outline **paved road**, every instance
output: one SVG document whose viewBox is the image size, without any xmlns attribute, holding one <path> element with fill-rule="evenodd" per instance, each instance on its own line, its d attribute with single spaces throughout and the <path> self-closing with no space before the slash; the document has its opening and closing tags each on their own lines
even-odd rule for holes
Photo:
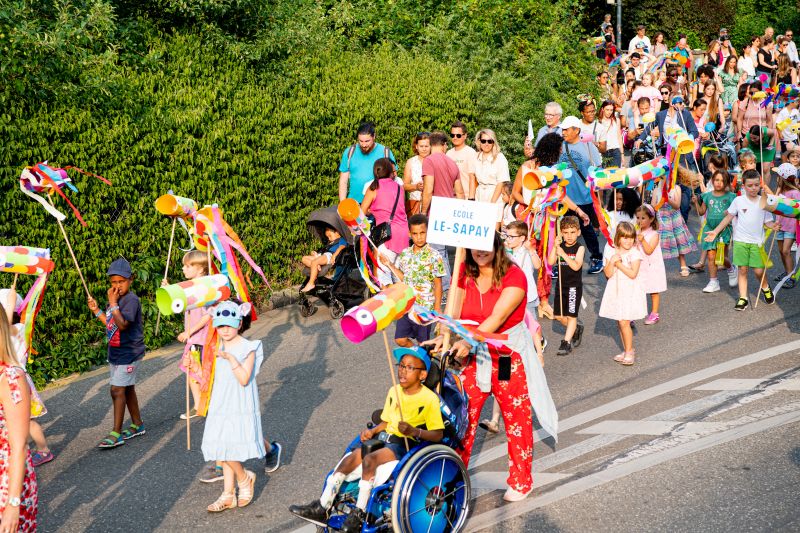
<svg viewBox="0 0 800 533">
<path fill-rule="evenodd" d="M 535 493 L 522 503 L 502 504 L 506 464 L 504 437 L 480 435 L 471 467 L 475 500 L 468 529 L 492 531 L 660 531 L 671 530 L 726 531 L 733 527 L 756 530 L 800 531 L 800 448 L 796 439 L 800 428 L 800 306 L 796 289 L 781 292 L 777 304 L 739 313 L 732 309 L 736 295 L 727 289 L 712 295 L 701 294 L 706 276 L 678 277 L 676 263 L 668 263 L 670 289 L 663 299 L 661 323 L 636 330 L 637 365 L 625 369 L 609 359 L 620 350 L 614 322 L 594 318 L 604 285 L 598 276 L 588 280 L 585 295 L 589 308 L 581 314 L 587 328 L 584 345 L 570 357 L 560 358 L 549 348 L 545 368 L 561 421 L 560 442 L 536 442 L 534 467 Z M 267 477 L 254 461 L 248 467 L 259 471 L 255 501 L 247 508 L 210 516 L 204 509 L 222 489 L 196 481 L 204 463 L 199 449 L 204 421 L 192 422 L 192 451 L 186 451 L 185 422 L 177 419 L 184 402 L 184 382 L 177 369 L 177 348 L 160 351 L 143 364 L 138 392 L 148 433 L 115 450 L 102 451 L 93 447 L 111 426 L 106 372 L 101 371 L 44 394 L 50 413 L 42 422 L 58 458 L 39 469 L 42 531 L 219 531 L 291 531 L 305 527 L 286 510 L 289 504 L 318 497 L 323 474 L 335 463 L 345 442 L 358 432 L 373 409 L 380 407 L 390 381 L 380 336 L 353 347 L 322 308 L 314 317 L 302 318 L 294 307 L 265 314 L 250 333 L 265 342 L 265 362 L 258 377 L 266 432 L 284 444 L 284 467 Z M 547 321 L 543 328 L 552 342 L 562 330 Z"/>
</svg>

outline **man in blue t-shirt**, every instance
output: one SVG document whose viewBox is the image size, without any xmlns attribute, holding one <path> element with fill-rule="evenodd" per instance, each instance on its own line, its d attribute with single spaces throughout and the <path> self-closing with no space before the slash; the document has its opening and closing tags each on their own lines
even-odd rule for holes
<svg viewBox="0 0 800 533">
<path fill-rule="evenodd" d="M 570 215 L 580 216 L 581 212 L 585 213 L 591 219 L 589 224 L 581 223 L 581 233 L 585 243 L 591 255 L 589 274 L 598 274 L 602 269 L 602 254 L 600 250 L 597 235 L 593 226 L 599 225 L 596 214 L 586 181 L 591 166 L 602 166 L 602 159 L 599 152 L 594 143 L 586 143 L 580 142 L 581 122 L 577 117 L 568 116 L 561 124 L 564 143 L 559 162 L 569 164 L 573 173 L 566 188 L 566 196 L 579 207 L 579 212 L 567 211 Z"/>
<path fill-rule="evenodd" d="M 339 201 L 350 198 L 362 203 L 365 191 L 374 178 L 373 167 L 376 160 L 387 157 L 396 165 L 396 160 L 390 149 L 380 144 L 375 142 L 375 126 L 371 123 L 362 123 L 357 130 L 357 143 L 344 150 L 339 167 L 340 174 L 339 185 Z"/>
</svg>

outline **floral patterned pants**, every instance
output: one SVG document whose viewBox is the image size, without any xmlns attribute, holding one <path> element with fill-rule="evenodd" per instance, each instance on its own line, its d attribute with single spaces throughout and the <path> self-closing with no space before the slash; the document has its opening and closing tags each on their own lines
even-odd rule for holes
<svg viewBox="0 0 800 533">
<path fill-rule="evenodd" d="M 511 379 L 507 381 L 498 381 L 498 352 L 490 347 L 492 358 L 492 369 L 491 392 L 487 393 L 482 392 L 476 382 L 477 364 L 473 358 L 461 375 L 462 382 L 469 399 L 469 426 L 463 443 L 464 447 L 460 454 L 464 463 L 468 465 L 481 412 L 485 402 L 493 394 L 501 408 L 508 444 L 509 467 L 508 486 L 519 492 L 525 493 L 531 489 L 533 483 L 532 476 L 533 437 L 532 420 L 532 413 L 524 367 L 519 354 L 513 351 L 511 355 Z"/>
</svg>

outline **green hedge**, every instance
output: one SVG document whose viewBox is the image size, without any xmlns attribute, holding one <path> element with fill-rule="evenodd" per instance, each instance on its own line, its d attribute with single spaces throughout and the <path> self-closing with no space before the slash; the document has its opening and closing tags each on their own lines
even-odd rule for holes
<svg viewBox="0 0 800 533">
<path fill-rule="evenodd" d="M 133 287 L 144 303 L 146 344 L 152 349 L 172 340 L 183 323 L 179 317 L 162 320 L 162 333 L 156 338 L 154 293 L 162 278 L 171 222 L 154 211 L 153 201 L 169 189 L 203 203 L 217 202 L 275 287 L 298 281 L 297 260 L 313 246 L 305 222 L 309 210 L 336 203 L 340 153 L 354 141 L 356 125 L 367 119 L 377 124 L 379 141 L 393 148 L 401 161 L 410 156 L 411 139 L 417 131 L 447 128 L 452 120 L 463 119 L 473 132 L 479 127 L 495 128 L 512 164 L 521 162 L 521 147 L 528 117 L 540 126 L 543 103 L 555 98 L 574 113 L 574 95 L 593 89 L 596 63 L 577 43 L 578 4 L 483 1 L 454 2 L 424 15 L 425 3 L 397 2 L 396 9 L 412 11 L 394 21 L 369 2 L 345 3 L 303 0 L 269 6 L 259 0 L 231 2 L 159 0 L 118 2 L 116 12 L 108 1 L 88 0 L 71 4 L 20 1 L 0 14 L 0 43 L 7 45 L 0 59 L 0 106 L 0 170 L 4 177 L 1 187 L 0 234 L 1 242 L 51 248 L 57 267 L 51 279 L 38 324 L 31 373 L 39 384 L 105 361 L 104 331 L 88 312 L 82 288 L 54 219 L 17 189 L 21 168 L 46 159 L 57 165 L 73 164 L 111 179 L 111 188 L 92 178 L 75 175 L 79 194 L 68 194 L 89 224 L 85 229 L 71 215 L 65 225 L 94 297 L 105 303 L 107 264 L 120 254 L 130 259 L 138 278 Z M 179 280 L 180 251 L 174 250 L 169 279 Z M 267 289 L 257 284 L 255 298 L 264 299 Z M 3 273 L 0 282 L 9 286 L 12 277 Z M 176 243 L 185 247 L 187 237 L 179 234 Z M 20 289 L 25 290 L 32 280 L 22 280 Z"/>
</svg>

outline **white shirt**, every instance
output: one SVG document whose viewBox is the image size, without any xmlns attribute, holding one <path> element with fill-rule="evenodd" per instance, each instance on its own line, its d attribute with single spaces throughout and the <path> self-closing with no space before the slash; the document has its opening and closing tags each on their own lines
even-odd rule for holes
<svg viewBox="0 0 800 533">
<path fill-rule="evenodd" d="M 651 48 L 651 44 L 649 38 L 646 36 L 640 38 L 637 34 L 629 43 L 629 53 L 632 53 L 636 51 L 636 45 L 639 43 L 644 43 L 645 50 L 649 53 Z"/>
<path fill-rule="evenodd" d="M 521 244 L 518 248 L 511 250 L 510 257 L 525 274 L 527 281 L 527 304 L 539 305 L 539 300 L 538 291 L 531 257 L 529 251 Z"/>
<path fill-rule="evenodd" d="M 742 55 L 739 59 L 737 65 L 738 71 L 746 73 L 750 78 L 755 77 L 755 66 L 753 60 L 750 56 Z"/>
<path fill-rule="evenodd" d="M 789 109 L 788 107 L 784 107 L 778 114 L 774 122 L 777 124 L 788 118 L 791 118 L 792 122 L 797 122 L 800 117 L 800 110 L 796 109 Z M 794 133 L 787 127 L 781 132 L 782 140 L 793 143 L 797 143 L 798 135 Z"/>
<path fill-rule="evenodd" d="M 465 198 L 469 195 L 470 189 L 470 182 L 469 173 L 475 173 L 475 168 L 477 153 L 475 149 L 468 145 L 464 145 L 459 151 L 454 148 L 449 149 L 446 153 L 447 157 L 454 161 L 459 169 L 460 178 L 464 192 Z"/>
<path fill-rule="evenodd" d="M 585 122 L 581 121 L 580 127 L 582 136 L 590 136 L 590 135 L 594 137 L 593 142 L 596 143 L 607 141 L 606 134 L 606 129 L 595 120 L 591 123 L 587 124 Z"/>
<path fill-rule="evenodd" d="M 620 122 L 617 117 L 613 122 L 609 120 L 606 122 L 601 122 L 597 129 L 602 131 L 602 133 L 606 141 L 606 149 L 609 150 L 622 148 L 620 141 L 621 140 L 620 127 Z"/>
<path fill-rule="evenodd" d="M 789 58 L 790 62 L 795 63 L 800 62 L 800 56 L 799 58 L 796 44 L 791 40 L 787 46 L 787 50 L 786 52 Z"/>
<path fill-rule="evenodd" d="M 736 223 L 733 230 L 733 241 L 759 245 L 763 244 L 765 235 L 764 224 L 773 220 L 773 215 L 760 207 L 760 198 L 756 198 L 756 202 L 751 202 L 744 194 L 734 199 L 726 212 L 736 217 Z"/>
</svg>

